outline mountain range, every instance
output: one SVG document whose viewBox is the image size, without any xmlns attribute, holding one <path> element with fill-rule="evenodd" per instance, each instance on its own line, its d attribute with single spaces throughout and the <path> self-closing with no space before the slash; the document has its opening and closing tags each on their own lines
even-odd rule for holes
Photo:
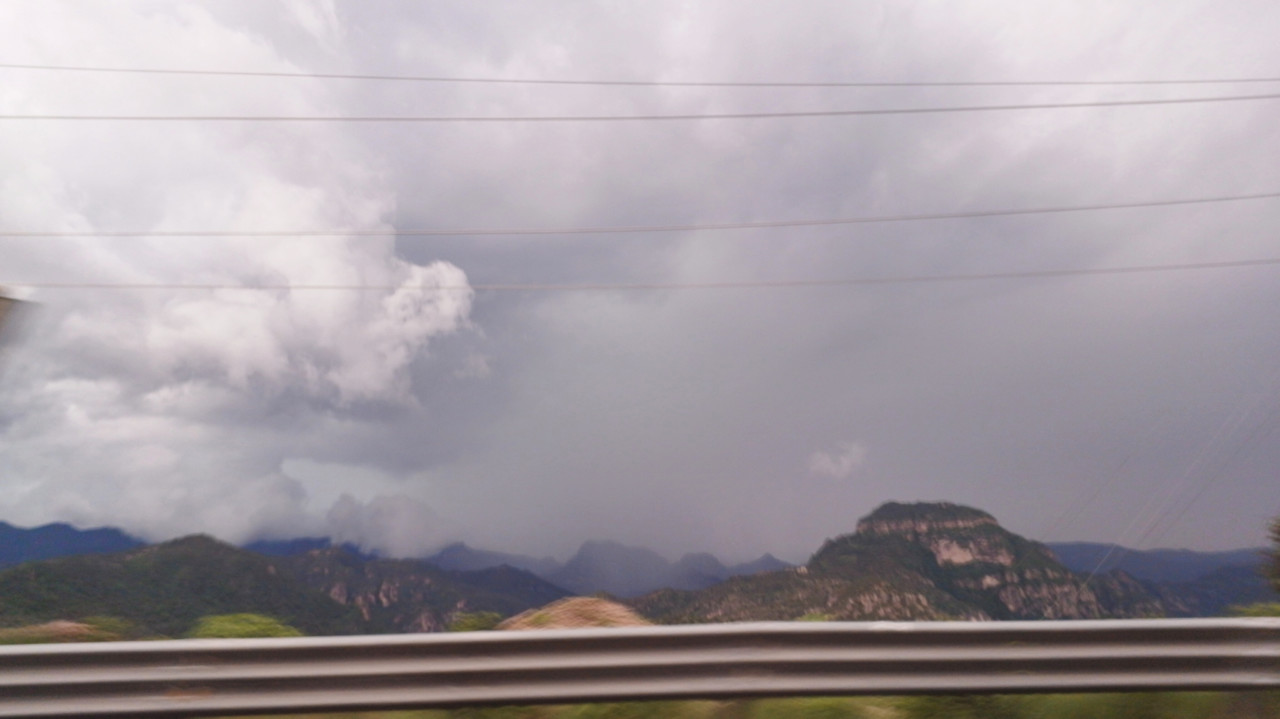
<svg viewBox="0 0 1280 719">
<path fill-rule="evenodd" d="M 643 615 L 669 624 L 716 621 L 787 620 L 806 618 L 839 620 L 1036 619 L 1067 619 L 1205 615 L 1221 611 L 1229 604 L 1266 600 L 1271 590 L 1253 568 L 1244 568 L 1244 586 L 1206 586 L 1144 582 L 1118 569 L 1091 575 L 1076 572 L 1061 563 L 1050 548 L 1007 531 L 989 513 L 950 503 L 886 504 L 858 522 L 856 532 L 828 540 L 803 567 L 733 578 L 700 591 L 660 590 L 630 602 Z"/>
<path fill-rule="evenodd" d="M 357 634 L 365 629 L 356 610 L 338 603 L 281 572 L 268 558 L 199 535 L 158 544 L 111 554 L 86 554 L 24 563 L 0 572 L 0 625 L 11 626 L 38 624 L 56 620 L 83 620 L 106 616 L 126 622 L 136 636 L 178 636 L 190 630 L 201 616 L 250 611 L 277 617 L 308 634 Z"/>
<path fill-rule="evenodd" d="M 567 596 L 567 592 L 527 572 L 506 567 L 454 573 L 419 561 L 368 558 L 338 546 L 274 558 L 226 544 L 206 536 L 197 535 L 111 554 L 89 554 L 34 561 L 0 571 L 0 626 L 29 625 L 64 619 L 80 621 L 103 616 L 125 621 L 137 636 L 181 636 L 202 616 L 248 612 L 270 615 L 309 634 L 340 634 L 441 631 L 461 613 L 485 611 L 508 616 Z"/>
<path fill-rule="evenodd" d="M 1121 570 L 1141 580 L 1156 582 L 1189 582 L 1224 568 L 1255 567 L 1264 562 L 1266 549 L 1258 548 L 1211 552 L 1198 552 L 1180 549 L 1133 550 L 1113 544 L 1074 542 L 1046 544 L 1061 562 L 1073 571 L 1082 572 Z"/>
<path fill-rule="evenodd" d="M 673 563 L 651 550 L 607 541 L 588 541 L 563 565 L 552 558 L 538 558 L 473 549 L 462 543 L 452 544 L 424 561 L 446 569 L 473 570 L 505 565 L 525 570 L 580 595 L 604 593 L 619 597 L 634 597 L 662 588 L 701 589 L 732 577 L 782 569 L 793 566 L 768 554 L 750 562 L 728 566 L 709 553 L 690 553 Z"/>
<path fill-rule="evenodd" d="M 453 543 L 422 560 L 443 570 L 469 572 L 506 566 L 525 571 L 579 595 L 606 593 L 627 599 L 661 589 L 702 589 L 732 577 L 793 567 L 768 553 L 751 562 L 728 566 L 709 553 L 688 553 L 673 563 L 650 550 L 609 541 L 587 541 L 568 561 L 474 548 L 464 543 Z M 1208 552 L 1174 549 L 1134 550 L 1112 544 L 1073 542 L 1045 544 L 1066 569 L 1079 573 L 1108 572 L 1116 568 L 1141 581 L 1175 585 L 1222 584 L 1234 578 L 1257 589 L 1266 585 L 1254 570 L 1264 562 L 1263 548 Z M 37 560 L 78 555 L 112 553 L 140 547 L 146 543 L 115 528 L 78 529 L 62 522 L 24 529 L 0 521 L 0 568 Z M 249 542 L 242 547 L 265 556 L 284 557 L 335 547 L 328 538 L 307 537 Z M 339 547 L 368 559 L 378 558 L 349 543 Z"/>
<path fill-rule="evenodd" d="M 425 559 L 384 559 L 315 538 L 260 542 L 237 548 L 200 535 L 149 546 L 114 529 L 78 530 L 62 524 L 26 530 L 0 524 L 4 562 L 19 565 L 0 572 L 0 626 L 105 615 L 130 621 L 139 635 L 181 635 L 202 615 L 239 612 L 267 613 L 314 634 L 440 631 L 468 612 L 490 612 L 506 617 L 569 596 L 605 592 L 624 599 L 641 614 L 663 623 L 774 619 L 1011 619 L 1213 615 L 1235 604 L 1274 599 L 1259 571 L 1259 553 L 1130 552 L 1101 545 L 1042 545 L 1009 532 L 983 511 L 948 503 L 886 504 L 858 522 L 855 532 L 830 539 L 802 566 L 793 566 L 767 555 L 751 563 L 727 566 L 710 554 L 689 554 L 674 563 L 649 550 L 608 542 L 588 542 L 567 562 L 452 545 Z M 1104 557 L 1119 566 L 1092 571 Z"/>
<path fill-rule="evenodd" d="M 28 562 L 67 556 L 118 552 L 142 546 L 146 543 L 114 528 L 101 528 L 81 530 L 64 523 L 52 523 L 33 528 L 19 528 L 5 522 L 0 522 L 0 568 Z"/>
</svg>

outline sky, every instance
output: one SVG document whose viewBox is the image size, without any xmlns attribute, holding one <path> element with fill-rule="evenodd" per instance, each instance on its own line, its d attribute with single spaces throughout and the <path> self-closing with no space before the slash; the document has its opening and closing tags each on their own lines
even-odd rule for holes
<svg viewBox="0 0 1280 719">
<path fill-rule="evenodd" d="M 1073 0 L 574 2 L 373 0 L 16 0 L 0 4 L 0 64 L 294 74 L 302 77 L 149 74 L 0 67 L 0 284 L 25 301 L 0 350 L 0 520 L 118 527 L 152 541 L 204 531 L 229 541 L 321 535 L 397 556 L 421 556 L 450 541 L 564 559 L 588 538 L 646 546 L 670 556 L 705 550 L 733 562 L 768 553 L 798 561 L 885 501 L 949 500 L 982 508 L 1028 538 L 1212 549 L 1262 545 L 1280 501 L 1280 265 L 1112 274 L 1035 274 L 1280 259 L 1280 199 L 898 222 L 708 230 L 687 226 L 1085 206 L 1280 193 L 1280 100 L 858 116 L 554 122 L 143 121 L 22 119 L 18 116 L 474 117 L 690 115 L 1103 102 L 1278 93 L 1280 83 L 853 87 L 526 84 L 322 78 L 315 75 L 742 83 L 1099 81 L 1280 78 L 1280 5 L 1265 0 L 1136 2 Z M 982 279 L 798 286 L 794 282 L 986 276 Z M 565 234 L 565 228 L 678 225 L 684 230 Z M 547 233 L 422 235 L 411 230 L 547 229 Z"/>
</svg>

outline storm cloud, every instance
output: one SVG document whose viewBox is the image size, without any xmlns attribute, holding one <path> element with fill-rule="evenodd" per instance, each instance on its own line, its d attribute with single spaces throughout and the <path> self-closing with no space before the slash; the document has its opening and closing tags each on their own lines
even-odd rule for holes
<svg viewBox="0 0 1280 719">
<path fill-rule="evenodd" d="M 1268 518 L 1279 513 L 1280 285 L 1275 267 L 844 286 L 706 288 L 705 284 L 981 275 L 1280 258 L 1280 202 L 1260 200 L 1188 206 L 841 226 L 640 233 L 418 236 L 407 229 L 677 225 L 1104 204 L 1280 191 L 1280 132 L 1273 100 L 1185 105 L 870 117 L 591 123 L 167 123 L 8 121 L 0 127 L 0 230 L 211 230 L 227 232 L 352 229 L 336 236 L 0 237 L 0 281 L 37 306 L 0 369 L 0 518 L 116 525 L 156 540 L 202 530 L 232 540 L 317 533 L 406 556 L 458 539 L 509 551 L 565 555 L 585 539 L 616 539 L 672 554 L 708 549 L 733 562 L 768 551 L 796 560 L 885 500 L 945 499 L 979 506 L 1031 538 L 1219 548 L 1262 544 Z M 669 81 L 953 81 L 1261 78 L 1280 75 L 1280 9 L 1269 3 L 1172 2 L 1138 7 L 1105 2 L 653 3 L 177 2 L 54 0 L 0 7 L 7 63 L 335 74 Z M 1046 103 L 1264 93 L 1262 84 L 828 88 L 531 85 L 1 70 L 0 115 L 639 115 Z M 484 289 L 511 284 L 593 285 L 572 291 Z"/>
</svg>

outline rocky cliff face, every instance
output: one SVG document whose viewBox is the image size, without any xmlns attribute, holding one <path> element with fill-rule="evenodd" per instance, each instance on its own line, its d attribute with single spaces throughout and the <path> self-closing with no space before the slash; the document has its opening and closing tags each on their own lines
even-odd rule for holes
<svg viewBox="0 0 1280 719">
<path fill-rule="evenodd" d="M 687 623 L 786 620 L 918 620 L 951 619 L 979 620 L 991 618 L 980 610 L 965 606 L 937 588 L 908 578 L 854 582 L 801 567 L 779 571 L 734 578 L 700 591 L 663 590 L 630 601 L 639 612 L 663 623 Z"/>
<path fill-rule="evenodd" d="M 342 548 L 329 548 L 279 560 L 288 572 L 342 604 L 356 608 L 373 631 L 414 632 L 443 631 L 460 612 L 489 611 L 510 615 L 564 596 L 566 592 L 526 572 L 507 567 L 477 572 L 450 572 L 413 560 L 365 560 Z"/>
<path fill-rule="evenodd" d="M 438 596 L 434 573 L 416 571 L 397 562 L 363 561 L 340 549 L 323 549 L 288 559 L 285 565 L 307 584 L 321 590 L 338 603 L 356 608 L 368 625 L 382 631 L 427 632 L 444 630 L 452 612 L 466 609 L 465 600 Z"/>
<path fill-rule="evenodd" d="M 857 532 L 827 541 L 804 568 L 735 579 L 699 592 L 661 592 L 636 600 L 636 607 L 663 621 L 730 621 L 752 619 L 793 619 L 806 616 L 845 620 L 988 619 L 1077 619 L 1166 614 L 1169 608 L 1141 584 L 1129 578 L 1106 575 L 1089 582 L 1062 566 L 1048 549 L 1003 529 L 991 514 L 949 503 L 896 504 L 891 502 L 857 523 Z"/>
<path fill-rule="evenodd" d="M 862 535 L 894 535 L 910 537 L 921 535 L 930 535 L 946 531 L 969 530 L 984 526 L 999 526 L 993 516 L 980 510 L 949 503 L 921 503 L 911 504 L 887 503 L 856 523 L 856 533 Z"/>
<path fill-rule="evenodd" d="M 1003 529 L 990 514 L 958 505 L 941 503 L 908 505 L 886 504 L 860 523 L 856 536 L 865 544 L 900 544 L 899 551 L 927 553 L 919 562 L 920 571 L 944 591 L 998 619 L 1077 619 L 1122 616 L 1147 616 L 1165 611 L 1165 607 L 1139 583 L 1109 576 L 1095 577 L 1091 583 L 1060 564 L 1049 549 Z"/>
</svg>

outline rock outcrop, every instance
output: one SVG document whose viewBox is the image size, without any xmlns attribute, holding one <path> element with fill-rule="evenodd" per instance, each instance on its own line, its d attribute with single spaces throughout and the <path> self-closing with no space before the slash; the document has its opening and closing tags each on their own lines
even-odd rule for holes
<svg viewBox="0 0 1280 719">
<path fill-rule="evenodd" d="M 367 560 L 341 548 L 328 548 L 278 560 L 289 572 L 339 603 L 357 609 L 365 623 L 374 631 L 413 632 L 443 631 L 459 615 L 470 612 L 489 611 L 510 615 L 564 596 L 566 592 L 526 572 L 508 566 L 472 572 L 450 572 L 416 560 Z"/>
<path fill-rule="evenodd" d="M 1102 575 L 1090 581 L 1062 566 L 1047 548 L 1003 529 L 989 513 L 950 503 L 887 504 L 858 522 L 856 533 L 828 540 L 803 568 L 733 579 L 698 592 L 660 591 L 632 602 L 642 613 L 665 622 L 727 621 L 817 618 L 836 620 L 1021 619 L 1079 619 L 1163 615 L 1171 609 L 1142 584 L 1124 576 Z"/>
</svg>

